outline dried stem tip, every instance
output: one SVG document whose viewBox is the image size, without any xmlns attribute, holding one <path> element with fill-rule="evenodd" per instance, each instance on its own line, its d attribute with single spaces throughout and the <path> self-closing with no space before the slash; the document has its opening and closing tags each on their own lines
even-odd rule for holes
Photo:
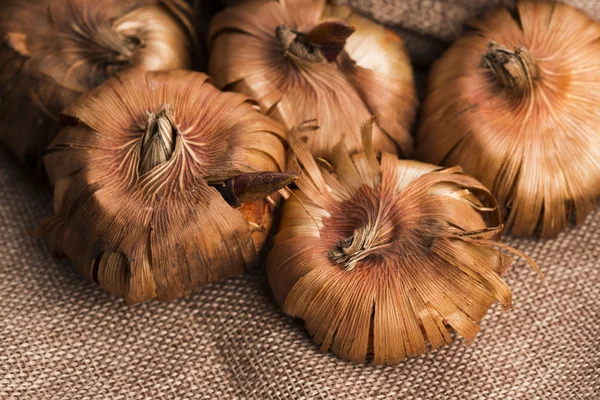
<svg viewBox="0 0 600 400">
<path fill-rule="evenodd" d="M 226 201 L 231 205 L 236 207 L 243 203 L 253 202 L 265 198 L 271 194 L 287 186 L 301 175 L 297 172 L 255 172 L 253 173 L 246 173 L 235 176 L 224 181 L 216 187 Z"/>
<path fill-rule="evenodd" d="M 520 46 L 516 46 L 514 52 L 509 49 L 494 42 L 490 42 L 486 53 L 482 58 L 481 65 L 491 71 L 500 86 L 505 88 L 514 89 L 522 93 L 524 93 L 531 89 L 538 77 L 538 73 L 537 66 L 533 57 L 529 51 L 524 47 Z"/>
<path fill-rule="evenodd" d="M 173 121 L 173 107 L 170 105 L 162 105 L 158 114 L 148 113 L 148 120 L 142 140 L 141 153 L 139 169 L 140 175 L 144 175 L 160 164 L 164 163 L 170 159 L 175 149 L 175 138 L 177 134 L 177 129 Z"/>
<path fill-rule="evenodd" d="M 277 27 L 275 33 L 277 39 L 286 51 L 305 61 L 313 63 L 320 63 L 334 61 L 344 48 L 346 41 L 351 34 L 355 32 L 355 27 L 342 20 L 336 20 L 334 21 L 325 21 L 315 26 L 309 31 L 305 33 L 295 31 L 284 24 Z"/>
<path fill-rule="evenodd" d="M 353 270 L 359 262 L 373 253 L 378 251 L 393 241 L 393 237 L 384 237 L 387 235 L 381 235 L 378 221 L 374 225 L 370 224 L 355 230 L 353 235 L 343 240 L 338 239 L 332 249 L 327 253 L 330 260 L 339 265 L 348 271 Z"/>
</svg>

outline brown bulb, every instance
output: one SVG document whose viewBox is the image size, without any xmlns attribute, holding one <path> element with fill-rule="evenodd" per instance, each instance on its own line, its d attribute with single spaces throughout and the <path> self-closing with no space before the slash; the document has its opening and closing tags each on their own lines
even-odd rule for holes
<svg viewBox="0 0 600 400">
<path fill-rule="evenodd" d="M 422 123 L 418 132 L 416 157 L 425 161 L 448 166 L 459 165 L 487 186 L 497 198 L 509 232 L 518 236 L 539 234 L 543 237 L 554 237 L 571 222 L 581 223 L 600 197 L 600 114 L 596 111 L 600 100 L 600 26 L 578 10 L 562 3 L 520 2 L 514 11 L 498 9 L 469 22 L 467 32 L 433 65 L 422 113 Z"/>
<path fill-rule="evenodd" d="M 275 298 L 286 314 L 303 319 L 307 330 L 323 351 L 331 351 L 340 357 L 355 362 L 363 362 L 370 358 L 377 364 L 394 364 L 404 359 L 450 343 L 453 330 L 471 342 L 480 329 L 478 323 L 497 299 L 506 310 L 511 307 L 511 290 L 500 277 L 513 262 L 512 258 L 497 249 L 504 249 L 524 257 L 535 268 L 533 261 L 515 250 L 496 241 L 502 229 L 497 205 L 491 193 L 479 182 L 463 173 L 459 167 L 446 169 L 410 160 L 401 160 L 389 153 L 377 154 L 372 148 L 371 123 L 363 125 L 363 152 L 350 156 L 343 142 L 338 145 L 330 164 L 313 158 L 304 144 L 292 132 L 290 139 L 296 158 L 291 161 L 305 174 L 296 181 L 299 190 L 284 203 L 280 227 L 267 260 L 267 273 Z"/>
<path fill-rule="evenodd" d="M 55 185 L 54 200 L 55 215 L 44 222 L 43 228 L 53 249 L 69 258 L 83 274 L 113 294 L 124 297 L 129 304 L 153 298 L 168 301 L 184 296 L 200 285 L 229 278 L 239 274 L 257 262 L 259 252 L 271 227 L 274 201 L 269 195 L 281 189 L 297 177 L 297 173 L 284 173 L 284 131 L 279 124 L 260 113 L 245 96 L 235 93 L 223 93 L 208 83 L 206 75 L 189 71 L 147 72 L 141 69 L 131 69 L 116 76 L 78 99 L 65 112 L 64 120 L 71 124 L 59 132 L 44 161 L 50 178 Z"/>
<path fill-rule="evenodd" d="M 351 151 L 359 151 L 362 145 L 358 128 L 364 120 L 376 115 L 373 137 L 376 147 L 392 153 L 402 152 L 407 155 L 412 149 L 411 127 L 417 103 L 410 61 L 400 38 L 388 29 L 352 12 L 348 7 L 326 6 L 324 1 L 305 1 L 301 0 L 269 1 L 254 0 L 229 8 L 215 16 L 210 27 L 211 53 L 209 70 L 217 86 L 246 94 L 256 100 L 264 112 L 283 123 L 288 129 L 314 119 L 321 128 L 310 135 L 309 144 L 312 153 L 320 157 L 330 157 L 334 147 L 343 137 Z"/>
<path fill-rule="evenodd" d="M 183 0 L 3 0 L 0 22 L 0 115 L 0 140 L 8 146 L 21 161 L 36 164 L 59 129 L 58 117 L 62 110 L 78 97 L 118 72 L 133 66 L 139 66 L 149 70 L 159 70 L 189 67 L 191 46 L 195 39 L 190 19 L 190 8 Z"/>
</svg>

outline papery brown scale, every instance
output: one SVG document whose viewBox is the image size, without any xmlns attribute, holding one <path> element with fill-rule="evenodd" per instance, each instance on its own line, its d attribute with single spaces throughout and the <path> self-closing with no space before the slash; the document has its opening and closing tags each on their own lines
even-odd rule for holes
<svg viewBox="0 0 600 400">
<path fill-rule="evenodd" d="M 45 160 L 47 172 L 55 186 L 55 215 L 44 222 L 43 228 L 53 249 L 69 258 L 85 276 L 94 280 L 111 293 L 125 297 L 127 303 L 135 303 L 156 297 L 162 301 L 170 301 L 186 295 L 200 285 L 229 278 L 239 274 L 257 262 L 259 253 L 272 225 L 272 211 L 278 195 L 270 202 L 265 198 L 293 180 L 297 174 L 279 174 L 284 167 L 284 129 L 257 111 L 246 97 L 238 94 L 220 92 L 209 83 L 206 75 L 189 71 L 147 72 L 141 69 L 133 69 L 116 76 L 77 100 L 66 112 L 76 124 L 62 130 L 53 143 Z M 239 188 L 241 207 L 232 207 L 214 187 L 226 180 L 255 174 L 279 177 L 256 187 L 248 184 Z M 174 147 L 167 146 L 165 156 L 144 158 L 148 148 L 158 139 L 167 141 L 174 138 Z"/>
<path fill-rule="evenodd" d="M 192 11 L 184 0 L 139 0 L 129 1 L 107 0 L 5 0 L 0 18 L 0 139 L 20 160 L 36 165 L 59 129 L 58 118 L 61 112 L 79 96 L 103 82 L 117 72 L 135 66 L 156 70 L 190 67 L 197 48 L 197 41 L 192 23 Z"/>
<path fill-rule="evenodd" d="M 423 121 L 418 132 L 416 157 L 425 161 L 448 166 L 459 165 L 489 188 L 496 197 L 508 231 L 516 236 L 535 235 L 554 237 L 572 222 L 581 223 L 600 198 L 600 120 L 595 109 L 599 101 L 600 27 L 582 12 L 562 3 L 521 1 L 513 11 L 501 8 L 469 21 L 470 31 L 460 38 L 432 68 L 426 97 L 423 107 Z"/>
<path fill-rule="evenodd" d="M 360 151 L 362 144 L 358 128 L 363 121 L 375 114 L 376 118 L 373 140 L 376 147 L 392 153 L 402 152 L 408 154 L 412 149 L 411 127 L 416 107 L 416 101 L 412 70 L 401 40 L 389 30 L 354 13 L 348 7 L 326 6 L 324 1 L 250 1 L 225 10 L 215 16 L 210 28 L 211 56 L 209 70 L 214 77 L 217 86 L 241 92 L 255 99 L 263 111 L 281 122 L 289 129 L 310 120 L 316 120 L 321 129 L 309 134 L 309 147 L 316 156 L 328 158 L 334 154 L 333 149 L 343 137 L 351 152 Z"/>
<path fill-rule="evenodd" d="M 340 153 L 329 163 L 319 162 L 311 157 L 306 146 L 293 130 L 290 135 L 290 143 L 296 158 L 295 162 L 303 172 L 293 196 L 284 203 L 280 227 L 267 260 L 267 275 L 275 297 L 285 313 L 305 320 L 306 329 L 323 351 L 330 351 L 342 358 L 357 362 L 373 361 L 378 364 L 396 364 L 404 359 L 451 343 L 453 330 L 471 342 L 480 330 L 478 323 L 497 299 L 506 309 L 511 306 L 511 290 L 500 276 L 512 263 L 512 258 L 493 247 L 502 229 L 496 200 L 484 186 L 457 168 L 446 169 L 410 160 L 400 160 L 393 154 L 375 152 L 369 136 L 372 120 L 361 127 L 364 152 L 350 156 L 343 145 L 335 147 Z M 521 253 L 505 245 L 496 245 L 517 255 Z M 525 258 L 535 268 L 533 260 Z"/>
</svg>

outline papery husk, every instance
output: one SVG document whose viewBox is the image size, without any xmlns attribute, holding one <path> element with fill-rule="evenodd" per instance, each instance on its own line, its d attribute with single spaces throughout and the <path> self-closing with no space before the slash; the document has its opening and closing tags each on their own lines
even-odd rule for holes
<svg viewBox="0 0 600 400">
<path fill-rule="evenodd" d="M 317 162 L 294 133 L 289 137 L 296 157 L 292 162 L 305 174 L 296 181 L 299 188 L 283 205 L 281 224 L 267 262 L 268 278 L 276 300 L 286 314 L 303 319 L 308 332 L 323 351 L 331 351 L 339 357 L 355 362 L 370 360 L 376 364 L 395 364 L 404 359 L 450 343 L 455 332 L 471 342 L 480 329 L 478 323 L 497 299 L 505 310 L 512 305 L 511 289 L 500 277 L 513 262 L 512 257 L 499 251 L 498 247 L 523 256 L 536 269 L 535 262 L 513 249 L 496 241 L 502 229 L 497 204 L 490 192 L 479 182 L 463 173 L 459 167 L 446 169 L 410 160 L 401 160 L 389 153 L 376 154 L 371 144 L 370 123 L 363 127 L 364 152 L 351 156 L 342 141 L 336 148 L 336 154 L 330 163 Z"/>
<path fill-rule="evenodd" d="M 66 255 L 82 273 L 113 294 L 124 297 L 128 303 L 135 303 L 156 297 L 160 301 L 171 301 L 187 294 L 200 285 L 236 276 L 254 264 L 271 226 L 274 203 L 266 197 L 237 207 L 228 204 L 217 189 L 240 174 L 269 171 L 278 172 L 283 169 L 285 152 L 283 142 L 286 133 L 279 124 L 260 113 L 246 97 L 240 94 L 221 92 L 208 83 L 206 75 L 189 71 L 147 72 L 140 69 L 133 69 L 119 74 L 80 98 L 66 110 L 63 120 L 70 125 L 61 130 L 49 149 L 45 164 L 49 177 L 55 186 L 54 201 L 55 215 L 43 223 L 42 229 L 47 235 L 50 245 L 57 253 Z M 159 150 L 147 159 L 148 128 L 165 137 L 162 117 L 166 118 L 173 129 L 173 146 L 165 144 L 173 152 L 167 160 Z"/>
<path fill-rule="evenodd" d="M 511 7 L 515 6 L 516 0 L 437 0 L 433 1 L 413 0 L 329 0 L 331 4 L 349 6 L 354 10 L 385 26 L 390 28 L 401 36 L 414 66 L 428 68 L 463 32 L 465 22 L 471 17 L 481 15 L 485 12 L 500 6 Z M 600 20 L 600 3 L 594 0 L 564 0 L 565 3 L 580 9 L 585 12 L 596 21 Z M 246 0 L 221 0 L 222 3 L 229 6 L 241 3 Z"/>
<path fill-rule="evenodd" d="M 58 119 L 60 112 L 82 94 L 97 86 L 116 72 L 135 66 L 156 70 L 191 67 L 191 55 L 197 41 L 192 23 L 191 7 L 183 0 L 3 0 L 0 17 L 0 140 L 22 161 L 36 165 L 59 129 Z"/>
<path fill-rule="evenodd" d="M 227 9 L 216 15 L 212 22 L 210 31 L 211 51 L 209 71 L 214 78 L 217 86 L 246 94 L 256 100 L 266 114 L 282 122 L 288 128 L 316 119 L 322 128 L 309 137 L 309 146 L 313 154 L 320 157 L 331 157 L 334 146 L 343 138 L 352 153 L 362 148 L 359 129 L 361 122 L 376 114 L 373 138 L 376 147 L 392 153 L 402 152 L 406 155 L 412 151 L 412 139 L 410 131 L 417 103 L 411 66 L 401 39 L 389 30 L 355 13 L 348 7 L 326 6 L 322 0 L 287 0 L 283 1 L 250 1 Z M 333 62 L 308 62 L 283 49 L 275 34 L 277 28 L 284 25 L 299 32 L 307 33 L 324 21 L 340 21 L 354 27 L 356 31 L 348 37 L 344 49 Z"/>
<path fill-rule="evenodd" d="M 470 31 L 457 41 L 433 67 L 429 80 L 428 93 L 423 106 L 422 124 L 418 133 L 418 147 L 415 157 L 430 162 L 449 166 L 458 165 L 489 187 L 498 200 L 509 232 L 518 236 L 538 234 L 544 237 L 554 237 L 572 221 L 581 223 L 600 197 L 600 115 L 597 110 L 600 103 L 600 26 L 579 11 L 561 3 L 521 2 L 514 11 L 499 9 L 469 22 Z M 506 67 L 522 78 L 525 70 L 516 55 L 495 76 L 488 61 L 499 51 L 526 54 L 530 60 L 526 64 L 532 78 L 513 88 L 503 87 Z"/>
</svg>

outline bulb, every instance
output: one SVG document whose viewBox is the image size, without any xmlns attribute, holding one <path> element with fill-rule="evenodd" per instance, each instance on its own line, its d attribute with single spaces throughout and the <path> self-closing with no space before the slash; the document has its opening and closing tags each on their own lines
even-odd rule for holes
<svg viewBox="0 0 600 400">
<path fill-rule="evenodd" d="M 418 147 L 415 157 L 428 162 L 450 166 L 459 165 L 490 188 L 498 200 L 509 231 L 518 236 L 538 234 L 544 237 L 554 237 L 572 221 L 581 223 L 600 197 L 600 118 L 595 109 L 600 100 L 600 27 L 583 13 L 562 3 L 520 2 L 515 10 L 498 9 L 470 22 L 468 32 L 453 45 L 433 67 L 422 113 L 423 122 L 418 133 Z"/>
<path fill-rule="evenodd" d="M 0 139 L 23 161 L 36 165 L 59 129 L 58 118 L 61 112 L 80 95 L 95 87 L 116 73 L 133 66 L 139 66 L 151 70 L 186 68 L 190 66 L 190 50 L 195 41 L 189 7 L 183 0 L 144 0 L 138 1 L 94 0 L 4 0 L 0 23 L 0 35 L 4 39 L 0 51 Z"/>
<path fill-rule="evenodd" d="M 43 227 L 51 246 L 57 253 L 66 255 L 82 273 L 113 294 L 124 297 L 129 304 L 154 298 L 167 302 L 183 296 L 202 284 L 226 279 L 239 274 L 255 263 L 272 224 L 272 214 L 275 198 L 267 197 L 290 183 L 298 174 L 280 172 L 284 165 L 284 131 L 280 125 L 260 113 L 244 95 L 221 92 L 208 83 L 206 75 L 189 71 L 149 72 L 137 68 L 120 73 L 95 89 L 83 95 L 66 110 L 63 120 L 66 125 L 53 142 L 45 159 L 46 170 L 54 186 L 55 215 L 44 222 Z"/>
<path fill-rule="evenodd" d="M 373 136 L 376 147 L 393 153 L 402 152 L 407 155 L 412 149 L 411 127 L 417 103 L 410 61 L 400 38 L 386 28 L 354 13 L 347 7 L 326 6 L 324 1 L 287 0 L 283 1 L 251 1 L 229 8 L 215 16 L 210 27 L 211 54 L 209 69 L 218 87 L 240 92 L 254 98 L 260 105 L 262 111 L 283 123 L 288 129 L 315 119 L 322 129 L 309 136 L 309 148 L 317 157 L 328 157 L 332 155 L 333 148 L 343 137 L 351 151 L 359 151 L 362 145 L 358 128 L 361 122 L 373 115 L 377 115 Z"/>
<path fill-rule="evenodd" d="M 512 257 L 497 250 L 501 248 L 522 256 L 536 269 L 535 263 L 525 255 L 497 241 L 502 229 L 497 205 L 491 193 L 479 182 L 463 173 L 459 167 L 446 169 L 412 160 L 401 160 L 389 153 L 377 154 L 373 149 L 371 135 L 372 121 L 363 126 L 363 152 L 351 156 L 342 141 L 336 148 L 335 157 L 328 163 L 313 159 L 303 142 L 294 133 L 289 137 L 296 157 L 290 162 L 305 174 L 296 181 L 299 190 L 284 203 L 280 227 L 267 260 L 267 274 L 275 298 L 286 314 L 303 319 L 308 332 L 323 351 L 331 351 L 340 357 L 355 362 L 363 362 L 370 357 L 375 364 L 395 364 L 406 358 L 451 343 L 453 330 L 471 342 L 479 331 L 479 322 L 497 299 L 506 310 L 512 306 L 511 291 L 501 276 L 512 263 Z"/>
</svg>

